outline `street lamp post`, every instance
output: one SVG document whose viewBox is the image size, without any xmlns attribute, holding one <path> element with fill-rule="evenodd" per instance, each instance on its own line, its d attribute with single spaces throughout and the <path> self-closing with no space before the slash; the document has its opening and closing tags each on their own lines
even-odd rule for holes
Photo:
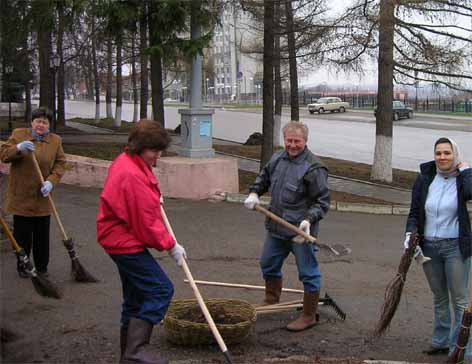
<svg viewBox="0 0 472 364">
<path fill-rule="evenodd" d="M 13 72 L 13 66 L 9 65 L 5 67 L 5 73 L 7 76 L 7 81 L 8 79 L 7 86 L 7 92 L 9 108 L 8 125 L 8 129 L 10 133 L 12 130 L 12 121 L 11 102 L 11 84 L 10 79 L 11 75 Z"/>
<path fill-rule="evenodd" d="M 206 78 L 205 93 L 206 101 L 208 104 L 208 92 L 209 78 Z"/>
<path fill-rule="evenodd" d="M 53 132 L 55 132 L 57 127 L 56 104 L 56 72 L 60 65 L 60 58 L 56 55 L 54 55 L 50 60 L 50 67 L 52 74 L 52 118 L 53 118 L 52 122 L 52 126 L 51 128 Z"/>
</svg>

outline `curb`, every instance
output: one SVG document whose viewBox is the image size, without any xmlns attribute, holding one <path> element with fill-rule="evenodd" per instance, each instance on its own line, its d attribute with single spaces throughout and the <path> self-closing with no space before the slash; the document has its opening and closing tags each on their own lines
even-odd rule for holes
<svg viewBox="0 0 472 364">
<path fill-rule="evenodd" d="M 404 216 L 409 215 L 410 205 L 382 204 L 371 204 L 355 203 L 331 201 L 330 210 L 342 212 L 351 212 L 371 214 L 384 215 Z M 247 196 L 246 194 L 239 194 L 227 193 L 225 196 L 224 201 L 234 203 L 243 203 Z M 262 196 L 260 199 L 261 205 L 265 206 L 270 203 L 270 197 Z M 472 206 L 468 207 L 469 214 L 472 218 Z"/>
</svg>

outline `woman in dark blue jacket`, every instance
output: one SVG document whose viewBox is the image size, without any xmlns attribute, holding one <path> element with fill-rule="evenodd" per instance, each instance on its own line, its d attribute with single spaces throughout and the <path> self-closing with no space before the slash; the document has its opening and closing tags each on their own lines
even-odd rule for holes
<svg viewBox="0 0 472 364">
<path fill-rule="evenodd" d="M 434 297 L 434 331 L 430 348 L 423 352 L 429 355 L 444 354 L 452 352 L 455 347 L 463 313 L 468 304 L 468 285 L 472 242 L 470 218 L 467 209 L 467 201 L 472 200 L 472 168 L 461 160 L 459 149 L 454 141 L 448 138 L 441 138 L 435 142 L 434 151 L 434 161 L 425 163 L 420 166 L 421 171 L 413 187 L 411 207 L 406 226 L 405 248 L 408 247 L 409 236 L 413 232 L 417 232 L 421 238 L 418 252 L 432 259 L 424 264 L 423 268 Z M 452 323 L 449 305 L 451 299 L 454 319 Z"/>
</svg>

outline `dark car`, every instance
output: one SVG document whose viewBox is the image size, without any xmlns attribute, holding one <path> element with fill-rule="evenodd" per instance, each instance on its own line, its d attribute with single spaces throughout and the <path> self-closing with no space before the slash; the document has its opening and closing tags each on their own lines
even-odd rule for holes
<svg viewBox="0 0 472 364">
<path fill-rule="evenodd" d="M 392 110 L 393 116 L 393 120 L 396 121 L 400 119 L 401 118 L 413 118 L 414 114 L 414 113 L 412 108 L 407 106 L 401 101 L 393 101 L 393 106 Z M 375 109 L 374 112 L 375 116 L 377 113 L 377 109 Z"/>
</svg>

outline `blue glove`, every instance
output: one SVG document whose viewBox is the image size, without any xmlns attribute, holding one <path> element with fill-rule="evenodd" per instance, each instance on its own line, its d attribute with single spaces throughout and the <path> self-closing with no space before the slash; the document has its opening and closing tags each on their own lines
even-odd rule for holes
<svg viewBox="0 0 472 364">
<path fill-rule="evenodd" d="M 18 143 L 16 146 L 17 150 L 23 152 L 30 151 L 34 151 L 35 149 L 33 142 L 29 141 L 25 141 Z"/>
<path fill-rule="evenodd" d="M 47 197 L 53 188 L 53 186 L 51 182 L 49 181 L 44 181 L 41 188 L 41 192 L 43 196 L 43 197 Z"/>
</svg>

